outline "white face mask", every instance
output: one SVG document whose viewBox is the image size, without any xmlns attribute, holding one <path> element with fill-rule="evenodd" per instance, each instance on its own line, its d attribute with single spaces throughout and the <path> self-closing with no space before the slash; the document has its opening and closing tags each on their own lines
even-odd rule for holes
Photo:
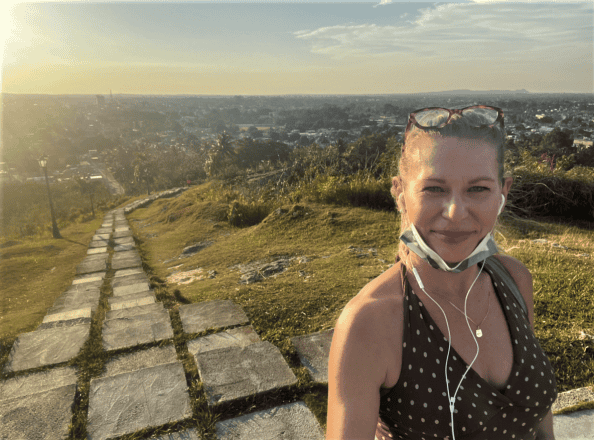
<svg viewBox="0 0 594 440">
<path fill-rule="evenodd" d="M 421 258 L 426 261 L 434 268 L 449 272 L 457 273 L 461 272 L 498 252 L 495 242 L 493 238 L 492 231 L 485 236 L 470 255 L 452 268 L 433 250 L 425 243 L 412 222 L 410 222 L 410 227 L 404 231 L 400 238 L 401 241 L 406 244 L 408 248 Z M 498 215 L 502 212 L 505 202 L 505 198 L 502 194 L 502 202 L 499 209 Z"/>
</svg>

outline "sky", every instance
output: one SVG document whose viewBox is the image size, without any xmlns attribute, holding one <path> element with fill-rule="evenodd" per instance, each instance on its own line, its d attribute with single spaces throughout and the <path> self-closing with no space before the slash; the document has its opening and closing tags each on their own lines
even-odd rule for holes
<svg viewBox="0 0 594 440">
<path fill-rule="evenodd" d="M 479 90 L 527 90 L 534 93 L 593 93 L 593 4 L 592 0 L 549 2 L 486 0 L 431 3 L 394 1 L 336 2 L 240 1 L 152 2 L 40 2 L 26 3 L 4 0 L 0 17 L 1 91 L 7 93 L 52 94 L 96 94 L 221 95 L 372 94 L 417 93 L 462 89 Z"/>
</svg>

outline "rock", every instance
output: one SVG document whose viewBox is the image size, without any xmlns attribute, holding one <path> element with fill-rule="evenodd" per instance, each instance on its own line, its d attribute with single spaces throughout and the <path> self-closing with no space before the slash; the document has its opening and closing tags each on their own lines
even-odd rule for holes
<svg viewBox="0 0 594 440">
<path fill-rule="evenodd" d="M 185 247 L 179 257 L 180 259 L 189 257 L 210 246 L 215 242 L 211 241 L 206 241 Z"/>
</svg>

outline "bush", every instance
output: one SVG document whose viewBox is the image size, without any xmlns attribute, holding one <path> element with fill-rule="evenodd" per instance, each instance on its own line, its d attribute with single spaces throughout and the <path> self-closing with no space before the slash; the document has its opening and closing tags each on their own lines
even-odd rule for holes
<svg viewBox="0 0 594 440">
<path fill-rule="evenodd" d="M 510 209 L 520 215 L 526 217 L 558 217 L 573 220 L 579 220 L 590 221 L 594 220 L 594 171 L 590 168 L 577 166 L 567 170 L 565 165 L 571 163 L 571 157 L 563 157 L 559 162 L 553 161 L 550 157 L 539 159 L 533 157 L 526 151 L 522 151 L 519 164 L 513 171 L 514 181 L 510 194 Z"/>
<path fill-rule="evenodd" d="M 230 224 L 237 227 L 249 227 L 258 224 L 272 212 L 272 205 L 262 201 L 257 201 L 245 202 L 233 201 L 228 208 L 227 219 Z"/>
</svg>

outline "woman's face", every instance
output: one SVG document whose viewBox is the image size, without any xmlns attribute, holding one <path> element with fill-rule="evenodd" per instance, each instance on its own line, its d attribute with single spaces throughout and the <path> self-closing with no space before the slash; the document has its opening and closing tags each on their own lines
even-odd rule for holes
<svg viewBox="0 0 594 440">
<path fill-rule="evenodd" d="M 427 244 L 447 262 L 455 263 L 465 259 L 494 227 L 503 195 L 507 197 L 513 179 L 507 178 L 502 189 L 498 180 L 498 169 L 496 157 L 496 148 L 479 140 L 452 137 L 440 138 L 426 136 L 415 139 L 415 147 L 409 172 L 405 177 L 406 181 L 403 189 L 395 178 L 396 189 L 399 194 L 398 203 L 403 215 L 407 215 Z"/>
</svg>

